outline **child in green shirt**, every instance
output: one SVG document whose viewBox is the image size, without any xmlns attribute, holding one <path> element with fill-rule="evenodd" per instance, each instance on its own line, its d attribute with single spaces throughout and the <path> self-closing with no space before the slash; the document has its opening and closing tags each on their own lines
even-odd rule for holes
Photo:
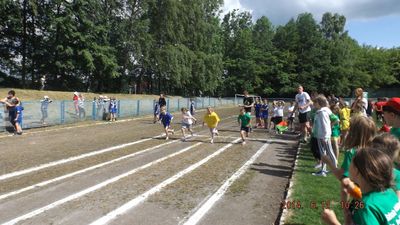
<svg viewBox="0 0 400 225">
<path fill-rule="evenodd" d="M 242 140 L 242 143 L 243 145 L 246 144 L 245 139 L 245 137 L 248 137 L 248 133 L 250 132 L 250 126 L 251 118 L 250 114 L 246 113 L 245 109 L 243 108 L 241 108 L 240 111 L 240 113 L 238 117 L 238 122 L 240 126 L 240 132 Z"/>
</svg>

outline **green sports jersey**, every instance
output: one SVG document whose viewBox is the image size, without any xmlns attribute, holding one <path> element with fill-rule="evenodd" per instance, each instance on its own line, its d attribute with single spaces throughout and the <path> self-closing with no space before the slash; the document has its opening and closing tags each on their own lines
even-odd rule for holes
<svg viewBox="0 0 400 225">
<path fill-rule="evenodd" d="M 344 171 L 343 176 L 345 177 L 349 177 L 349 171 L 351 162 L 356 153 L 356 149 L 354 148 L 351 149 L 346 151 L 345 154 L 343 162 L 341 166 L 341 167 Z"/>
<path fill-rule="evenodd" d="M 396 191 L 400 191 L 400 170 L 399 170 L 395 168 L 393 171 L 394 181 L 395 185 L 395 189 Z"/>
<path fill-rule="evenodd" d="M 396 137 L 400 140 L 400 128 L 393 128 L 395 127 L 391 128 L 390 133 Z"/>
<path fill-rule="evenodd" d="M 338 116 L 334 114 L 332 114 L 331 113 L 330 118 L 332 125 L 334 122 L 334 125 L 332 127 L 332 132 L 331 136 L 334 137 L 340 137 L 341 131 L 340 133 L 340 128 L 339 121 L 340 121 Z"/>
<path fill-rule="evenodd" d="M 243 114 L 245 115 L 239 115 L 238 118 L 238 122 L 241 121 L 241 125 L 242 127 L 246 127 L 250 124 L 251 118 L 251 116 L 247 113 Z"/>
<path fill-rule="evenodd" d="M 386 191 L 380 192 L 376 191 L 367 193 L 363 193 L 362 201 L 363 207 L 358 209 L 354 212 L 353 219 L 354 224 L 359 225 L 387 225 L 398 224 L 397 221 L 400 221 L 400 203 L 396 194 L 393 189 L 387 189 Z"/>
</svg>

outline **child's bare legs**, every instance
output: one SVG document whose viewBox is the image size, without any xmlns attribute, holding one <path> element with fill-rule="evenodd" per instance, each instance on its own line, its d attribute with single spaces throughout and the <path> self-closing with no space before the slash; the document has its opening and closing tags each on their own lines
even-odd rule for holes
<svg viewBox="0 0 400 225">
<path fill-rule="evenodd" d="M 15 123 L 15 127 L 17 134 L 21 134 L 22 133 L 22 129 L 20 124 L 17 122 Z"/>
<path fill-rule="evenodd" d="M 245 140 L 246 132 L 243 130 L 241 130 L 240 133 L 242 140 L 242 144 L 245 144 Z"/>
<path fill-rule="evenodd" d="M 268 130 L 269 128 L 268 118 L 264 118 L 264 128 Z"/>
<path fill-rule="evenodd" d="M 339 157 L 339 138 L 332 138 L 332 146 L 334 153 L 336 157 L 337 160 Z"/>
<path fill-rule="evenodd" d="M 344 130 L 342 131 L 341 132 L 341 138 L 340 143 L 342 144 L 340 144 L 343 148 L 343 146 L 345 142 L 345 138 L 346 139 L 348 134 L 348 130 Z"/>
<path fill-rule="evenodd" d="M 211 139 L 210 143 L 214 143 L 214 138 L 215 136 L 218 132 L 216 128 L 210 128 L 211 138 Z"/>
<path fill-rule="evenodd" d="M 182 127 L 181 130 L 183 135 L 183 139 L 181 140 L 185 141 L 186 139 L 185 130 L 187 129 Z M 190 129 L 189 130 L 190 132 Z"/>
</svg>

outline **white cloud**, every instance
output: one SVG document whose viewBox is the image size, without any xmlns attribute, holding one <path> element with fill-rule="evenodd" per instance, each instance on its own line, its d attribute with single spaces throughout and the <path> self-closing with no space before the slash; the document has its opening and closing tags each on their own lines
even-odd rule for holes
<svg viewBox="0 0 400 225">
<path fill-rule="evenodd" d="M 305 12 L 309 12 L 313 14 L 315 18 L 319 20 L 324 12 L 329 12 L 338 13 L 346 16 L 347 20 L 361 20 L 372 19 L 385 16 L 394 15 L 400 15 L 400 0 L 225 0 L 225 4 L 223 10 L 223 14 L 233 9 L 238 8 L 242 10 L 247 10 L 252 11 L 254 19 L 264 15 L 268 17 L 274 24 L 285 24 L 290 18 L 295 17 L 299 14 Z"/>
</svg>

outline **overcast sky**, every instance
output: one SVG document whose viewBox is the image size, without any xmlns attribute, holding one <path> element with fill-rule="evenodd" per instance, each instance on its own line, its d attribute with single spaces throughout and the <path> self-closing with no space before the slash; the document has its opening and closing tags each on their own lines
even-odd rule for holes
<svg viewBox="0 0 400 225">
<path fill-rule="evenodd" d="M 395 46 L 400 47 L 400 0 L 225 0 L 225 4 L 222 10 L 225 13 L 233 9 L 237 9 L 250 11 L 255 19 L 264 15 L 268 17 L 274 25 L 279 25 L 284 24 L 291 18 L 296 18 L 298 14 L 305 12 L 309 12 L 313 14 L 315 19 L 320 20 L 323 13 L 328 12 L 338 13 L 347 17 L 347 24 L 346 28 L 352 37 L 356 39 L 361 44 L 367 44 L 380 47 L 385 47 L 389 48 Z"/>
</svg>

